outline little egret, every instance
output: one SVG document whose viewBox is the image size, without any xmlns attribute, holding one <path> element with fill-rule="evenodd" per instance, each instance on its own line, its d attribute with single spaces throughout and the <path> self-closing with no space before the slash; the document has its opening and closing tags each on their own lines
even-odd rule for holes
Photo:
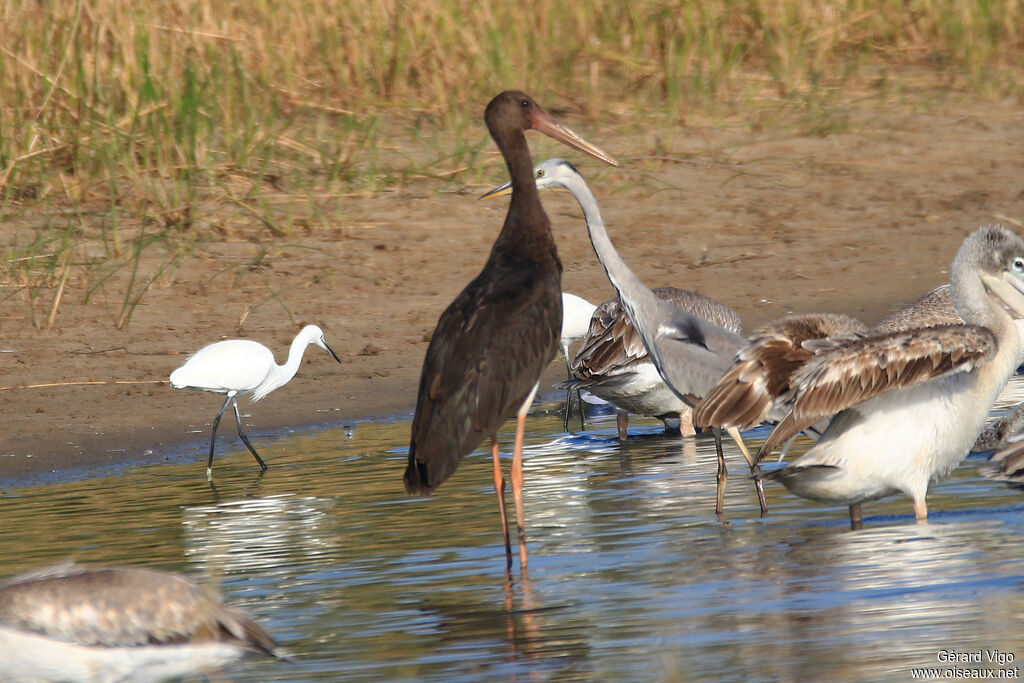
<svg viewBox="0 0 1024 683">
<path fill-rule="evenodd" d="M 571 147 L 613 165 L 620 165 L 614 158 L 559 124 L 523 92 L 507 91 L 496 96 L 487 106 L 484 120 L 507 165 L 514 189 L 505 222 L 482 271 L 470 282 L 440 316 L 423 363 L 404 482 L 407 493 L 429 494 L 446 480 L 488 434 L 491 438 L 494 484 L 499 503 L 508 567 L 513 564 L 503 493 L 504 489 L 496 433 L 512 414 L 518 419 L 510 477 L 516 510 L 521 566 L 526 566 L 525 532 L 522 511 L 522 448 L 525 418 L 544 368 L 558 353 L 562 317 L 561 266 L 548 219 L 540 202 L 525 132 L 533 128 Z"/>
<path fill-rule="evenodd" d="M 569 347 L 575 341 L 582 339 L 587 335 L 596 306 L 582 297 L 570 293 L 562 292 L 562 309 L 563 313 L 560 342 L 562 353 L 567 369 L 567 379 L 571 380 L 573 375 L 569 353 Z M 566 392 L 566 404 L 563 428 L 567 432 L 571 404 L 572 386 Z M 585 427 L 584 422 L 585 418 L 583 405 L 579 397 L 579 389 L 577 393 L 581 424 L 581 429 Z"/>
<path fill-rule="evenodd" d="M 213 423 L 207 471 L 207 478 L 212 481 L 212 467 L 217 429 L 223 413 L 230 403 L 234 409 L 239 437 L 260 465 L 261 471 L 266 471 L 266 465 L 244 433 L 236 398 L 241 395 L 251 395 L 251 402 L 258 401 L 274 390 L 288 383 L 296 374 L 306 347 L 312 343 L 326 350 L 337 362 L 342 362 L 327 344 L 322 331 L 317 325 L 307 325 L 300 331 L 291 344 L 286 362 L 282 365 L 276 364 L 273 353 L 265 346 L 252 340 L 236 339 L 215 342 L 200 349 L 170 375 L 170 383 L 174 388 L 199 390 L 227 395 Z"/>
</svg>

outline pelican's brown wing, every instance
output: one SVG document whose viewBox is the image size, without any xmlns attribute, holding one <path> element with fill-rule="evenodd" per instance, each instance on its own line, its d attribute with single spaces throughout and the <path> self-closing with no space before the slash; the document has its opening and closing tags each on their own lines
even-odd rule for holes
<svg viewBox="0 0 1024 683">
<path fill-rule="evenodd" d="M 759 458 L 821 420 L 894 389 L 900 389 L 955 373 L 969 371 L 988 362 L 997 350 L 997 342 L 993 333 L 984 327 L 964 325 L 952 325 L 889 333 L 848 340 L 821 343 L 819 351 L 791 380 L 792 391 L 786 402 L 790 409 L 789 413 L 777 426 L 761 448 Z"/>
<path fill-rule="evenodd" d="M 804 342 L 840 335 L 862 332 L 866 328 L 861 322 L 842 314 L 807 314 L 784 318 L 769 324 L 756 331 L 751 343 L 740 351 L 730 368 L 714 388 L 704 398 L 694 411 L 694 424 L 699 427 L 717 426 L 749 429 L 770 418 L 777 401 L 790 390 L 790 379 L 794 372 L 810 360 L 816 351 Z"/>
<path fill-rule="evenodd" d="M 502 424 L 518 410 L 546 366 L 556 354 L 561 320 L 561 299 L 559 285 L 539 287 L 533 279 L 536 274 L 526 269 L 510 268 L 499 277 L 478 278 L 471 282 L 440 317 L 423 364 L 410 445 L 409 464 L 405 474 L 405 486 L 409 493 L 429 493 L 452 474 L 463 457 L 475 449 L 486 436 L 496 433 Z"/>
</svg>

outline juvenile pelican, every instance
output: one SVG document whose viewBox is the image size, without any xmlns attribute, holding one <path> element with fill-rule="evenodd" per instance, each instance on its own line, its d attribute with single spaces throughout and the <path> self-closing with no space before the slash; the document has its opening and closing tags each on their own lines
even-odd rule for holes
<svg viewBox="0 0 1024 683">
<path fill-rule="evenodd" d="M 792 464 L 757 477 L 780 481 L 795 494 L 818 501 L 849 505 L 853 527 L 860 526 L 860 503 L 900 492 L 912 498 L 916 519 L 927 520 L 926 494 L 930 483 L 948 475 L 966 454 L 980 432 L 990 408 L 1016 367 L 1018 336 L 1013 316 L 1024 316 L 1024 241 L 1002 226 L 986 226 L 966 237 L 951 268 L 951 296 L 964 323 L 876 334 L 829 343 L 792 378 L 793 391 L 787 401 L 790 410 L 763 445 L 758 458 L 806 428 L 828 417 L 829 424 L 818 443 Z"/>
<path fill-rule="evenodd" d="M 226 606 L 216 597 L 180 574 L 135 567 L 88 567 L 67 563 L 16 576 L 0 584 L 0 675 L 3 680 L 145 681 L 164 680 L 219 669 L 250 651 L 289 661 L 266 631 L 242 611 Z"/>
<path fill-rule="evenodd" d="M 600 305 L 592 318 L 589 330 L 570 367 L 578 379 L 569 380 L 561 386 L 585 389 L 616 407 L 619 440 L 627 440 L 628 413 L 651 416 L 664 420 L 679 418 L 681 434 L 694 434 L 690 407 L 664 382 L 650 358 L 641 338 L 621 304 L 620 297 L 614 297 Z M 737 313 L 731 308 L 699 293 L 673 287 L 658 287 L 651 290 L 660 298 L 703 319 L 737 334 L 742 334 L 742 323 Z"/>
<path fill-rule="evenodd" d="M 725 371 L 736 352 L 748 342 L 744 337 L 700 318 L 657 297 L 635 274 L 617 253 L 607 233 L 595 199 L 581 175 L 570 163 L 562 159 L 550 159 L 534 167 L 534 176 L 538 190 L 560 185 L 571 192 L 583 211 L 592 245 L 610 281 L 617 291 L 655 366 L 666 383 L 684 403 L 692 407 L 710 390 Z M 719 466 L 716 513 L 722 512 L 727 474 L 719 429 L 715 426 L 714 433 Z M 737 430 L 729 428 L 729 432 L 739 446 L 753 472 L 757 469 Z M 767 513 L 759 478 L 756 483 L 762 515 Z M 511 185 L 507 184 L 489 191 L 484 197 L 505 193 Z"/>
</svg>

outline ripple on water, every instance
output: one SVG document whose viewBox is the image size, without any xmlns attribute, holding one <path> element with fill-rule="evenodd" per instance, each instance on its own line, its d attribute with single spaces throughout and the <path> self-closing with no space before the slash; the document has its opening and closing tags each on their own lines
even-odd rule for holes
<svg viewBox="0 0 1024 683">
<path fill-rule="evenodd" d="M 1024 619 L 1024 561 L 1019 530 L 1024 522 L 1024 496 L 977 474 L 978 458 L 968 459 L 930 495 L 931 524 L 915 525 L 908 500 L 894 498 L 865 506 L 866 529 L 850 533 L 844 509 L 806 502 L 769 483 L 769 517 L 761 521 L 742 457 L 726 444 L 730 473 L 724 522 L 713 515 L 715 458 L 712 443 L 667 436 L 652 421 L 633 428 L 639 437 L 619 445 L 612 416 L 595 419 L 584 433 L 565 435 L 555 406 L 528 419 L 525 466 L 530 571 L 515 569 L 507 583 L 487 449 L 478 450 L 432 498 L 408 498 L 401 489 L 409 427 L 404 419 L 265 434 L 268 472 L 261 478 L 244 448 L 218 455 L 215 488 L 205 482 L 201 442 L 163 464 L 128 469 L 122 473 L 10 490 L 0 501 L 0 545 L 9 573 L 69 557 L 92 562 L 125 562 L 191 571 L 258 616 L 299 659 L 295 666 L 250 659 L 230 671 L 232 680 L 406 680 L 467 681 L 528 678 L 544 680 L 874 680 L 910 677 L 909 667 L 938 666 L 938 650 L 998 649 L 1024 657 L 1018 638 Z M 503 453 L 511 451 L 511 424 L 501 437 Z M 755 442 L 768 432 L 757 429 L 749 435 Z"/>
</svg>

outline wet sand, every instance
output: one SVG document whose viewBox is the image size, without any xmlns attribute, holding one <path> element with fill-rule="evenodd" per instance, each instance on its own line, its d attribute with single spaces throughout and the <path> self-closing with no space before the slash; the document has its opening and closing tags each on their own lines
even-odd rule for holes
<svg viewBox="0 0 1024 683">
<path fill-rule="evenodd" d="M 324 201 L 337 226 L 329 230 L 295 228 L 286 240 L 275 240 L 254 220 L 222 228 L 215 208 L 197 230 L 209 230 L 202 247 L 147 292 L 124 330 L 114 328 L 120 300 L 101 291 L 86 302 L 72 279 L 52 331 L 34 328 L 23 297 L 16 295 L 2 302 L 0 350 L 0 479 L 127 461 L 156 461 L 184 443 L 196 442 L 197 475 L 201 475 L 210 425 L 222 397 L 171 389 L 165 379 L 192 351 L 220 338 L 247 337 L 269 345 L 281 360 L 301 323 L 319 323 L 344 363 L 336 364 L 321 350 L 310 346 L 296 379 L 248 410 L 249 433 L 283 427 L 342 422 L 412 413 L 420 364 L 438 315 L 482 266 L 502 222 L 506 201 L 476 202 L 485 185 L 434 187 L 426 182 L 406 190 Z M 1024 128 L 1019 104 L 946 103 L 923 110 L 913 105 L 861 102 L 842 110 L 844 132 L 826 134 L 797 124 L 752 129 L 724 120 L 626 139 L 611 126 L 591 130 L 566 121 L 627 162 L 623 170 L 600 168 L 570 151 L 531 136 L 536 161 L 554 153 L 574 160 L 593 187 L 617 249 L 649 286 L 672 285 L 702 292 L 736 308 L 748 330 L 787 312 L 837 311 L 872 322 L 946 280 L 950 261 L 964 236 L 980 225 L 1000 221 L 1019 231 L 1024 217 Z M 563 289 L 598 303 L 614 294 L 591 248 L 580 213 L 569 194 L 544 194 L 564 267 Z M 221 448 L 242 449 L 229 416 L 220 427 Z M 496 152 L 487 160 L 495 183 L 503 181 L 504 169 Z M 561 360 L 550 365 L 544 382 L 563 378 Z M 272 468 L 274 447 L 255 444 Z M 31 218 L 22 217 L 18 229 L 33 229 Z"/>
</svg>

